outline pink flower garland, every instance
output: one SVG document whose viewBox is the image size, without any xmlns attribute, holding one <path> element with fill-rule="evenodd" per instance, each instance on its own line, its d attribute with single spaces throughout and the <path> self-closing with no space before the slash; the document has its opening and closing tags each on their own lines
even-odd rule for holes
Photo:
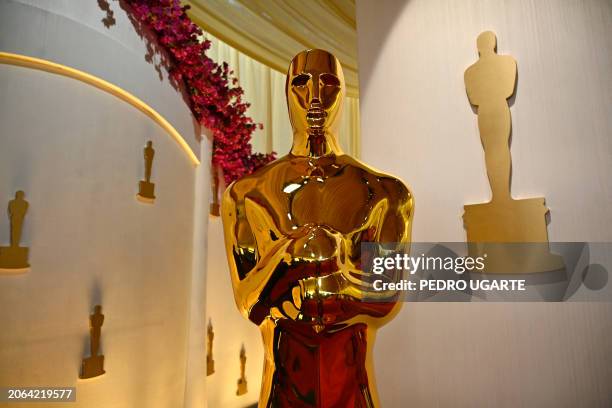
<svg viewBox="0 0 612 408">
<path fill-rule="evenodd" d="M 251 173 L 258 168 L 275 159 L 275 153 L 267 154 L 253 153 L 250 142 L 253 131 L 258 127 L 263 128 L 262 124 L 256 124 L 245 113 L 250 104 L 242 101 L 243 89 L 236 85 L 237 81 L 227 63 L 217 64 L 205 54 L 210 47 L 210 40 L 200 41 L 203 32 L 186 14 L 187 6 L 181 6 L 179 0 L 126 0 L 128 12 L 154 33 L 159 43 L 169 54 L 169 71 L 172 79 L 178 83 L 183 82 L 189 95 L 192 112 L 202 125 L 211 130 L 213 134 L 213 164 L 221 168 L 227 184 Z"/>
</svg>

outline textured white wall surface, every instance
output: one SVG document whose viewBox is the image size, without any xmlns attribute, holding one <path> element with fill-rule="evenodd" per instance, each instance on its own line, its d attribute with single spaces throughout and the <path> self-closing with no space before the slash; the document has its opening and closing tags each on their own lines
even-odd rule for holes
<svg viewBox="0 0 612 408">
<path fill-rule="evenodd" d="M 23 68 L 0 66 L 0 79 L 5 97 L 1 101 L 0 198 L 4 206 L 18 188 L 24 190 L 30 205 L 25 224 L 23 244 L 30 247 L 31 272 L 18 276 L 0 276 L 0 318 L 3 328 L 0 335 L 0 384 L 20 386 L 54 385 L 78 386 L 78 407 L 134 407 L 136 402 L 159 407 L 177 406 L 183 399 L 189 311 L 195 169 L 185 154 L 164 131 L 130 105 L 77 81 Z M 102 345 L 106 360 L 106 376 L 80 385 L 77 381 L 81 357 L 88 352 L 88 315 L 94 304 L 102 304 L 106 317 L 102 332 Z M 147 140 L 152 140 L 156 150 L 153 179 L 157 198 L 153 206 L 137 202 L 138 183 L 144 173 L 142 150 Z M 4 245 L 8 242 L 9 218 L 3 215 L 0 219 L 0 236 Z"/>
<path fill-rule="evenodd" d="M 176 142 L 157 124 L 128 103 L 80 81 L 32 69 L 0 64 L 0 208 L 0 246 L 9 244 L 9 222 L 5 208 L 17 189 L 25 190 L 29 206 L 22 243 L 30 248 L 30 271 L 22 275 L 0 277 L 0 386 L 77 386 L 77 402 L 71 406 L 87 408 L 155 408 L 200 407 L 205 404 L 205 285 L 209 183 L 210 142 L 201 135 L 180 92 L 170 86 L 165 68 L 160 68 L 162 80 L 152 65 L 145 61 L 146 41 L 138 36 L 118 2 L 110 2 L 117 23 L 107 29 L 100 20 L 105 16 L 95 1 L 34 1 L 0 0 L 0 50 L 42 58 L 83 70 L 124 88 L 154 108 L 178 130 L 204 164 L 197 168 Z M 89 355 L 89 316 L 95 304 L 103 305 L 102 350 L 105 356 L 106 375 L 92 380 L 78 380 L 82 357 Z M 151 139 L 156 150 L 152 180 L 156 185 L 156 199 L 153 205 L 137 202 L 138 183 L 144 176 L 143 146 Z"/>
<path fill-rule="evenodd" d="M 464 204 L 486 202 L 490 197 L 476 117 L 467 99 L 463 78 L 464 70 L 477 60 L 476 38 L 482 31 L 491 30 L 497 33 L 499 54 L 511 54 L 518 63 L 517 91 L 511 106 L 513 133 L 511 149 L 513 164 L 512 192 L 515 198 L 544 196 L 551 211 L 550 241 L 583 240 L 612 241 L 612 230 L 601 225 L 612 225 L 612 180 L 609 176 L 612 165 L 612 3 L 606 0 L 442 1 L 386 1 L 379 6 L 366 1 L 358 2 L 360 69 L 362 103 L 363 159 L 405 178 L 418 200 L 413 233 L 416 241 L 459 241 L 465 238 L 461 217 Z"/>
<path fill-rule="evenodd" d="M 215 364 L 215 374 L 207 378 L 207 399 L 209 408 L 242 408 L 256 404 L 259 398 L 260 387 L 263 370 L 263 347 L 259 329 L 239 313 L 234 301 L 230 274 L 225 253 L 222 224 L 220 217 L 210 217 L 208 227 L 208 270 L 206 294 L 207 304 L 206 309 L 207 317 L 213 324 L 215 336 L 213 349 Z M 244 343 L 247 358 L 246 369 L 246 375 L 248 386 L 248 394 L 236 397 L 237 381 L 240 377 L 240 349 Z"/>
<path fill-rule="evenodd" d="M 464 70 L 477 60 L 476 37 L 484 30 L 497 32 L 499 54 L 510 54 L 518 61 L 518 89 L 511 103 L 513 133 L 511 149 L 513 164 L 512 192 L 515 198 L 544 196 L 551 211 L 550 241 L 612 241 L 612 46 L 612 3 L 607 0 L 565 0 L 467 1 L 415 0 L 407 1 L 357 2 L 362 132 L 362 160 L 402 178 L 411 186 L 416 200 L 413 241 L 465 241 L 462 221 L 463 205 L 488 201 L 490 194 L 475 114 L 467 99 L 463 79 Z M 380 332 L 376 350 L 378 382 L 384 406 L 441 407 L 603 407 L 612 406 L 612 307 L 608 304 L 419 304 L 407 304 L 397 318 Z"/>
<path fill-rule="evenodd" d="M 185 388 L 185 408 L 202 408 L 206 402 L 206 315 L 207 301 L 206 292 L 207 288 L 208 232 L 208 213 L 211 196 L 211 171 L 210 167 L 211 147 L 208 136 L 205 134 L 200 145 L 200 157 L 203 161 L 196 170 L 195 179 L 195 191 L 193 229 L 193 250 L 191 288 L 191 302 L 189 330 L 186 383 Z"/>
<path fill-rule="evenodd" d="M 108 1 L 116 22 L 107 29 L 102 21 L 107 14 L 99 8 L 97 1 L 53 0 L 0 0 L 0 50 L 49 60 L 78 69 L 99 77 L 127 90 L 155 109 L 181 133 L 196 155 L 200 153 L 197 137 L 200 131 L 189 110 L 185 106 L 183 95 L 175 90 L 168 80 L 168 75 L 155 48 L 148 49 L 146 40 L 137 33 L 125 12 L 116 1 Z"/>
</svg>

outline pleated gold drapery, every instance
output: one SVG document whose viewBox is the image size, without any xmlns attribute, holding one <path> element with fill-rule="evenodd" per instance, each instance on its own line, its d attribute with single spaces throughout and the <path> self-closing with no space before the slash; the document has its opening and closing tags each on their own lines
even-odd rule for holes
<svg viewBox="0 0 612 408">
<path fill-rule="evenodd" d="M 281 156 L 289 153 L 292 143 L 292 132 L 287 109 L 285 91 L 285 74 L 257 61 L 207 32 L 205 37 L 211 41 L 211 47 L 207 54 L 218 63 L 225 61 L 229 64 L 244 91 L 244 100 L 251 104 L 247 113 L 255 122 L 264 124 L 264 129 L 254 131 L 252 142 L 253 150 L 260 152 L 267 152 L 276 151 Z M 345 153 L 359 158 L 360 152 L 359 99 L 354 97 L 347 97 L 345 101 L 339 142 Z M 287 59 L 283 72 L 287 69 L 291 59 Z"/>
<path fill-rule="evenodd" d="M 188 13 L 191 19 L 205 30 L 239 51 L 284 74 L 289 62 L 294 55 L 306 49 L 321 48 L 333 53 L 342 62 L 348 96 L 358 97 L 357 41 L 354 0 L 183 0 L 183 3 L 192 6 Z"/>
</svg>

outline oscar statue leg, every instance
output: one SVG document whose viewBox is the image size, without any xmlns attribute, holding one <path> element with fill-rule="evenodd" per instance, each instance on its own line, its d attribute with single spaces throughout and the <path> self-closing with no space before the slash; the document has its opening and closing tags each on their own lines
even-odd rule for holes
<svg viewBox="0 0 612 408">
<path fill-rule="evenodd" d="M 18 247 L 20 243 L 21 237 L 22 226 L 23 222 L 22 219 L 16 219 L 12 222 L 11 229 L 11 236 L 10 245 L 13 247 Z"/>
<path fill-rule="evenodd" d="M 90 330 L 91 342 L 90 341 L 91 354 L 92 356 L 96 356 L 98 355 L 99 347 L 99 343 L 100 331 L 98 330 L 92 329 Z"/>
<path fill-rule="evenodd" d="M 145 168 L 145 181 L 150 182 L 152 170 L 152 162 L 147 162 Z"/>
<path fill-rule="evenodd" d="M 489 180 L 492 192 L 492 200 L 500 200 L 508 201 L 511 199 L 510 188 L 511 157 L 509 144 L 510 128 L 510 112 L 504 100 L 502 106 L 490 108 L 484 106 L 479 109 L 478 122 L 481 139 L 485 155 L 485 161 Z M 499 114 L 503 111 L 503 117 Z"/>
</svg>

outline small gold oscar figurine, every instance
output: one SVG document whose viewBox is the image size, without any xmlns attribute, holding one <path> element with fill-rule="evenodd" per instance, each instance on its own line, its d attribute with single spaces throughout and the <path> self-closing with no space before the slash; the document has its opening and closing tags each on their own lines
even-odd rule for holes
<svg viewBox="0 0 612 408">
<path fill-rule="evenodd" d="M 477 40 L 479 60 L 465 71 L 465 84 L 468 98 L 471 104 L 477 107 L 479 133 L 484 151 L 486 167 L 493 197 L 489 203 L 465 205 L 464 221 L 471 256 L 479 256 L 488 255 L 485 272 L 490 273 L 516 273 L 553 271 L 563 268 L 562 257 L 550 254 L 545 216 L 548 211 L 543 197 L 517 200 L 512 198 L 510 189 L 511 159 L 509 141 L 511 130 L 511 116 L 507 100 L 514 94 L 517 72 L 516 61 L 510 56 L 496 54 L 496 37 L 493 32 L 487 31 L 480 34 Z"/>
<path fill-rule="evenodd" d="M 240 377 L 237 382 L 237 388 L 236 395 L 238 396 L 246 394 L 248 392 L 246 376 L 245 375 L 245 367 L 247 358 L 246 357 L 246 351 L 243 343 L 241 348 L 240 357 Z"/>
<path fill-rule="evenodd" d="M 207 376 L 213 375 L 215 371 L 213 355 L 213 347 L 214 333 L 211 319 L 209 321 L 207 331 L 207 353 L 206 358 Z"/>
<path fill-rule="evenodd" d="M 0 269 L 13 270 L 14 273 L 17 270 L 23 270 L 29 267 L 28 258 L 29 248 L 19 246 L 21 240 L 25 216 L 28 210 L 29 204 L 24 198 L 25 194 L 22 190 L 15 192 L 15 198 L 9 202 L 8 209 L 8 213 L 10 221 L 10 247 L 0 247 Z"/>
<path fill-rule="evenodd" d="M 152 167 L 153 161 L 155 154 L 152 141 L 148 141 L 143 151 L 144 155 L 145 167 L 145 180 L 141 180 L 139 183 L 139 192 L 137 197 L 140 201 L 148 203 L 153 203 L 155 198 L 154 191 L 155 184 L 150 182 L 152 171 Z"/>
<path fill-rule="evenodd" d="M 100 305 L 95 305 L 94 312 L 90 317 L 90 340 L 91 356 L 83 359 L 82 364 L 80 378 L 85 379 L 96 377 L 105 374 L 104 365 L 104 355 L 98 355 L 100 347 L 101 330 L 104 320 L 104 316 L 101 312 L 102 308 Z"/>
</svg>

